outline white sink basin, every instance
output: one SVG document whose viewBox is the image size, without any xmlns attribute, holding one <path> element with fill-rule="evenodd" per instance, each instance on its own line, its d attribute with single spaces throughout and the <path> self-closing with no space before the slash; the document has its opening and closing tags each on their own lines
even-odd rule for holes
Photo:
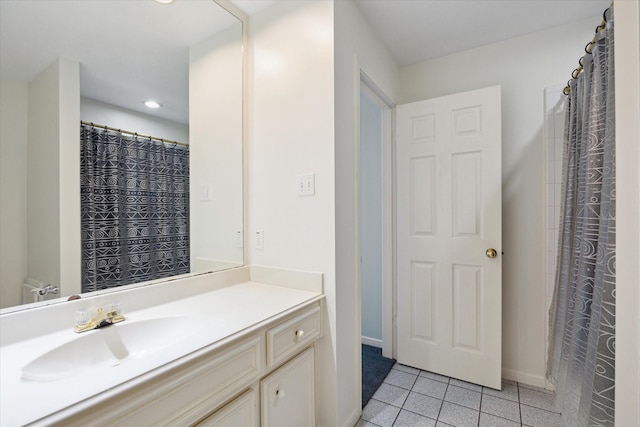
<svg viewBox="0 0 640 427">
<path fill-rule="evenodd" d="M 129 353 L 131 357 L 139 357 L 147 353 L 156 351 L 179 342 L 203 329 L 203 325 L 201 321 L 191 317 L 163 317 L 129 323 L 125 322 L 115 325 L 115 329 Z M 114 328 L 106 328 L 105 333 L 109 330 Z"/>
<path fill-rule="evenodd" d="M 22 379 L 29 381 L 45 382 L 58 380 L 81 372 L 91 367 L 112 366 L 119 362 L 117 358 L 109 348 L 106 341 L 100 331 L 92 331 L 86 335 L 64 344 L 42 355 L 24 367 L 22 371 Z"/>
<path fill-rule="evenodd" d="M 203 329 L 203 324 L 194 318 L 188 317 L 164 317 L 145 320 L 119 323 L 114 325 L 81 334 L 76 338 L 49 351 L 27 364 L 22 370 L 22 379 L 26 381 L 45 382 L 55 381 L 75 375 L 88 370 L 107 368 L 119 365 L 129 359 L 137 359 L 166 347 L 174 345 Z"/>
</svg>

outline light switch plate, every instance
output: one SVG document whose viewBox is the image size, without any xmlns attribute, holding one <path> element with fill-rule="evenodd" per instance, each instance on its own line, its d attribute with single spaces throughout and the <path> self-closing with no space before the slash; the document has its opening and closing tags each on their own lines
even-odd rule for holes
<svg viewBox="0 0 640 427">
<path fill-rule="evenodd" d="M 200 201 L 211 201 L 211 197 L 212 187 L 210 184 L 201 184 L 200 193 Z"/>
<path fill-rule="evenodd" d="M 235 239 L 236 247 L 238 248 L 242 248 L 243 246 L 243 233 L 242 229 L 237 229 L 235 233 Z"/>
<path fill-rule="evenodd" d="M 314 172 L 309 174 L 305 174 L 297 175 L 296 188 L 296 192 L 297 196 L 315 196 L 315 176 Z"/>
<path fill-rule="evenodd" d="M 259 230 L 255 232 L 255 245 L 256 249 L 261 250 L 265 249 L 264 248 L 264 232 L 261 230 Z"/>
</svg>

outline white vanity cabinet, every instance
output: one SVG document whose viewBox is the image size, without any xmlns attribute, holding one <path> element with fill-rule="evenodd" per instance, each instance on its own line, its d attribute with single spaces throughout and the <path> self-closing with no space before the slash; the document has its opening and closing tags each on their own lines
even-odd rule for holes
<svg viewBox="0 0 640 427">
<path fill-rule="evenodd" d="M 132 384 L 99 404 L 82 407 L 72 415 L 50 425 L 79 426 L 93 425 L 110 426 L 142 426 L 146 425 L 228 427 L 313 427 L 315 423 L 315 385 L 314 342 L 321 337 L 321 297 L 241 331 L 182 363 L 177 361 L 161 373 L 142 381 L 134 380 Z"/>
<path fill-rule="evenodd" d="M 320 337 L 321 329 L 320 304 L 315 304 L 293 315 L 270 328 L 266 332 L 266 350 L 267 372 L 272 372 L 260 381 L 260 415 L 258 424 L 257 409 L 257 402 L 255 402 L 255 391 L 251 390 L 237 398 L 198 425 L 210 427 L 239 427 L 260 425 L 264 427 L 315 427 L 315 377 L 314 348 L 309 346 Z"/>
<path fill-rule="evenodd" d="M 315 403 L 314 358 L 313 348 L 309 348 L 266 378 L 261 381 L 261 413 L 262 427 L 313 427 L 315 423 Z"/>
<path fill-rule="evenodd" d="M 258 411 L 258 391 L 252 388 L 197 424 L 197 427 L 315 427 L 315 386 L 314 363 L 314 349 L 308 347 L 305 351 L 279 368 L 260 382 L 260 411 Z"/>
</svg>

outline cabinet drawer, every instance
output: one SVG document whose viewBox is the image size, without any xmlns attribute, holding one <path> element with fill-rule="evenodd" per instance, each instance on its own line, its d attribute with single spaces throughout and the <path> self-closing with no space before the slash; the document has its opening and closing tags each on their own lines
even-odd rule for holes
<svg viewBox="0 0 640 427">
<path fill-rule="evenodd" d="M 320 335 L 321 322 L 320 305 L 314 305 L 295 317 L 272 328 L 267 331 L 267 365 L 270 367 L 278 364 L 302 349 L 317 339 Z"/>
</svg>

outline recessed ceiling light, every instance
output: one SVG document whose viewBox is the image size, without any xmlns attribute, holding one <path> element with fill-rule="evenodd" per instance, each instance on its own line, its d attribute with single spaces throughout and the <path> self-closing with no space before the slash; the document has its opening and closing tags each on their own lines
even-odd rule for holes
<svg viewBox="0 0 640 427">
<path fill-rule="evenodd" d="M 160 108 L 162 105 L 159 103 L 155 101 L 150 100 L 144 102 L 145 106 L 146 106 L 153 109 Z"/>
<path fill-rule="evenodd" d="M 175 0 L 154 0 L 157 2 L 161 4 L 169 4 L 173 2 Z"/>
</svg>

